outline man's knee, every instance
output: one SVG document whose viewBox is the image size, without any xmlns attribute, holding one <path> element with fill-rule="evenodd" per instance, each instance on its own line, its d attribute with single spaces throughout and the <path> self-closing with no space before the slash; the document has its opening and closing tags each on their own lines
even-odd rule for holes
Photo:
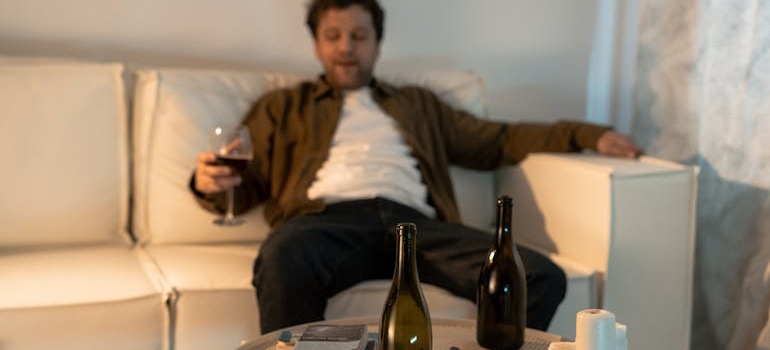
<svg viewBox="0 0 770 350">
<path fill-rule="evenodd" d="M 273 235 L 266 240 L 260 248 L 259 254 L 256 259 L 253 268 L 253 284 L 256 286 L 267 284 L 275 286 L 288 286 L 298 283 L 304 283 L 306 278 L 310 278 L 310 271 L 312 266 L 308 266 L 308 257 L 305 250 L 302 246 L 303 242 L 298 239 L 297 235 L 288 234 L 286 235 Z"/>
<path fill-rule="evenodd" d="M 545 256 L 538 256 L 536 259 L 536 266 L 532 266 L 533 270 L 532 282 L 537 285 L 541 285 L 542 287 L 540 292 L 547 294 L 553 299 L 560 301 L 563 299 L 566 293 L 567 283 L 566 276 L 563 270 L 557 265 Z"/>
<path fill-rule="evenodd" d="M 545 273 L 545 278 L 548 282 L 547 283 L 548 287 L 546 291 L 550 299 L 554 302 L 559 303 L 566 297 L 567 283 L 567 278 L 565 273 L 558 265 L 551 263 Z"/>
</svg>

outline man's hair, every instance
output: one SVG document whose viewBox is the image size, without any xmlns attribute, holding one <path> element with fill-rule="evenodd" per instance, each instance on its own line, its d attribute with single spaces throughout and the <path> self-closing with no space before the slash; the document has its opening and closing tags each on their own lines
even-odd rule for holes
<svg viewBox="0 0 770 350">
<path fill-rule="evenodd" d="M 311 0 L 308 6 L 308 10 L 307 14 L 306 23 L 313 37 L 317 39 L 317 30 L 321 14 L 330 9 L 344 9 L 353 5 L 358 5 L 362 7 L 371 14 L 377 41 L 381 41 L 384 35 L 384 11 L 376 0 Z"/>
</svg>

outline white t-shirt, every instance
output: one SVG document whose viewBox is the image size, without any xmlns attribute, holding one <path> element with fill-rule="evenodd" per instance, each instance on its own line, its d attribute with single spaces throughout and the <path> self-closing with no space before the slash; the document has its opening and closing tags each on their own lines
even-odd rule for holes
<svg viewBox="0 0 770 350">
<path fill-rule="evenodd" d="M 332 141 L 329 157 L 319 170 L 307 193 L 310 199 L 323 199 L 326 204 L 349 200 L 383 197 L 413 208 L 430 217 L 435 216 L 435 210 L 427 204 L 427 189 L 422 180 L 417 165 L 417 160 L 412 156 L 410 147 L 406 144 L 394 120 L 386 115 L 376 102 L 372 99 L 370 89 L 366 87 L 358 90 L 346 92 L 338 126 Z"/>
</svg>

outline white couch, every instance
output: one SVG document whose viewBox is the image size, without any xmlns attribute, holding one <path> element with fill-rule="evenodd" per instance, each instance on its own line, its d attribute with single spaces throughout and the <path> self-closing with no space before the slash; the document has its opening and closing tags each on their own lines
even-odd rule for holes
<svg viewBox="0 0 770 350">
<path fill-rule="evenodd" d="M 248 72 L 174 69 L 127 70 L 122 64 L 42 60 L 0 59 L 0 154 L 4 162 L 0 188 L 0 350 L 35 349 L 229 349 L 259 334 L 257 306 L 250 281 L 253 260 L 268 229 L 258 208 L 245 215 L 247 225 L 224 229 L 210 224 L 215 215 L 199 209 L 186 187 L 197 154 L 206 149 L 208 129 L 216 123 L 237 123 L 255 99 L 267 90 L 293 83 L 311 75 L 261 71 Z M 533 155 L 520 166 L 491 173 L 452 169 L 464 222 L 488 230 L 493 223 L 494 199 L 503 192 L 515 197 L 519 240 L 552 255 L 568 272 L 568 294 L 550 330 L 570 337 L 574 334 L 574 314 L 581 309 L 603 306 L 617 312 L 620 322 L 628 323 L 632 341 L 646 333 L 665 340 L 656 349 L 685 349 L 689 336 L 694 170 L 680 165 L 649 161 L 631 161 L 586 155 Z M 471 71 L 384 71 L 381 75 L 396 83 L 410 82 L 425 85 L 456 106 L 484 115 L 486 103 L 483 81 Z M 390 281 L 369 281 L 331 298 L 326 317 L 378 315 Z M 475 317 L 475 305 L 428 284 L 423 288 L 433 317 Z"/>
</svg>

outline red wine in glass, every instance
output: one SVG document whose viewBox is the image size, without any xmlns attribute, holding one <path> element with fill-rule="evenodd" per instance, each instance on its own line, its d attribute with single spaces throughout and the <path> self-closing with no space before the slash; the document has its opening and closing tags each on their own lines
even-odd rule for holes
<svg viewBox="0 0 770 350">
<path fill-rule="evenodd" d="M 227 127 L 217 126 L 213 131 L 211 138 L 211 148 L 216 156 L 216 164 L 230 167 L 235 175 L 242 173 L 253 156 L 253 151 L 251 143 L 251 139 L 248 128 L 243 125 L 232 127 Z M 226 190 L 227 207 L 224 216 L 215 219 L 214 223 L 221 226 L 236 226 L 242 224 L 244 220 L 235 216 L 233 212 L 234 198 L 234 189 L 230 188 Z"/>
<path fill-rule="evenodd" d="M 230 167 L 234 173 L 238 174 L 242 173 L 245 169 L 248 163 L 252 158 L 250 155 L 240 154 L 216 154 L 216 164 Z"/>
</svg>

